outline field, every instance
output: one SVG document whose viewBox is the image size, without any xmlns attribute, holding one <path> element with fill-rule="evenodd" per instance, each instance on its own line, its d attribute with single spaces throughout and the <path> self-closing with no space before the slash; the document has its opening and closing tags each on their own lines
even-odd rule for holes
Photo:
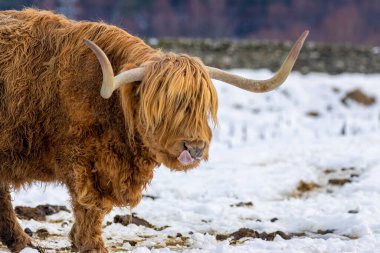
<svg viewBox="0 0 380 253">
<path fill-rule="evenodd" d="M 292 253 L 301 252 L 324 253 L 350 252 L 371 253 L 380 252 L 380 75 L 344 74 L 334 76 L 312 73 L 305 75 L 294 72 L 281 89 L 265 94 L 251 94 L 220 82 L 215 82 L 219 97 L 219 125 L 215 128 L 209 161 L 202 164 L 199 168 L 185 173 L 173 172 L 163 167 L 157 168 L 152 182 L 146 191 L 140 204 L 132 210 L 116 208 L 107 216 L 104 225 L 104 238 L 111 252 L 158 253 L 182 252 L 187 253 L 220 253 L 281 252 Z M 67 210 L 46 216 L 46 221 L 21 219 L 21 225 L 33 234 L 34 241 L 48 252 L 69 251 L 70 245 L 67 235 L 73 222 L 72 213 Z M 43 204 L 70 206 L 66 190 L 62 186 L 38 184 L 13 194 L 14 206 L 34 207 Z M 266 78 L 272 74 L 268 70 L 253 71 L 240 69 L 232 72 L 259 79 Z M 1 253 L 7 250 L 0 246 Z"/>
</svg>

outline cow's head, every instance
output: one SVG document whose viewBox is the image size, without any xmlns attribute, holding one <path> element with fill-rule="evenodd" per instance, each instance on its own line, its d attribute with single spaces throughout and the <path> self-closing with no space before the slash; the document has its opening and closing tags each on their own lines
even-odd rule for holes
<svg viewBox="0 0 380 253">
<path fill-rule="evenodd" d="M 185 170 L 198 166 L 201 160 L 207 160 L 209 146 L 212 135 L 210 126 L 217 123 L 217 95 L 211 79 L 217 79 L 252 92 L 265 92 L 275 89 L 285 81 L 291 70 L 297 58 L 308 32 L 306 30 L 297 41 L 281 67 L 271 79 L 265 80 L 254 80 L 241 77 L 216 68 L 205 66 L 199 59 L 185 55 L 171 53 L 163 54 L 136 68 L 128 70 L 114 76 L 112 67 L 105 53 L 91 41 L 86 40 L 86 44 L 91 48 L 96 55 L 102 67 L 103 75 L 103 84 L 101 90 L 101 96 L 108 99 L 113 92 L 123 85 L 135 82 L 141 82 L 137 89 L 138 102 L 135 122 L 138 130 L 143 139 L 144 143 L 156 157 L 157 162 L 164 164 L 168 167 L 177 170 Z"/>
</svg>

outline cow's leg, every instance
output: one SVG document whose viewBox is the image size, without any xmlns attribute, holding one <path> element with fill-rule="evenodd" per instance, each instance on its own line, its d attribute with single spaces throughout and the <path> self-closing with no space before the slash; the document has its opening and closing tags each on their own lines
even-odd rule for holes
<svg viewBox="0 0 380 253">
<path fill-rule="evenodd" d="M 4 185 L 0 181 L 0 239 L 2 243 L 8 247 L 11 251 L 15 252 L 19 252 L 27 246 L 31 246 L 31 240 L 28 235 L 24 232 L 18 222 L 14 211 L 12 205 L 9 191 L 9 187 Z"/>
<path fill-rule="evenodd" d="M 73 250 L 81 252 L 108 252 L 104 244 L 102 237 L 102 225 L 104 216 L 112 209 L 110 208 L 105 208 L 102 199 L 93 187 L 80 188 L 82 191 L 87 193 L 79 199 L 74 187 L 72 187 L 68 184 L 69 191 L 72 199 L 72 205 L 74 213 L 75 222 L 70 233 L 70 238 L 73 244 Z M 86 198 L 86 202 L 82 200 Z"/>
<path fill-rule="evenodd" d="M 108 252 L 104 244 L 102 237 L 102 223 L 104 216 L 107 213 L 98 208 L 87 208 L 77 202 L 73 199 L 73 206 L 74 212 L 75 222 L 70 233 L 70 238 L 73 244 L 73 250 L 77 250 L 81 252 Z"/>
</svg>

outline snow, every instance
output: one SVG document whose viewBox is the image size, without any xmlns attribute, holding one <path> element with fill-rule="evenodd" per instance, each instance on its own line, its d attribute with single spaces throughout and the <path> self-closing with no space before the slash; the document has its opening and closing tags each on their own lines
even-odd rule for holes
<svg viewBox="0 0 380 253">
<path fill-rule="evenodd" d="M 219 124 L 215 131 L 209 161 L 198 168 L 184 173 L 171 171 L 163 167 L 156 169 L 154 179 L 145 194 L 156 198 L 146 197 L 132 212 L 158 227 L 170 226 L 160 231 L 136 225 L 124 226 L 120 224 L 105 225 L 117 214 L 130 214 L 129 208 L 115 208 L 106 218 L 103 236 L 110 251 L 121 252 L 129 250 L 134 253 L 172 253 L 176 252 L 191 253 L 265 253 L 296 253 L 301 252 L 324 253 L 349 252 L 372 253 L 380 251 L 380 108 L 380 75 L 344 74 L 334 76 L 314 73 L 303 75 L 296 72 L 291 74 L 285 84 L 275 91 L 263 94 L 252 94 L 221 82 L 215 81 L 219 97 Z M 21 225 L 35 231 L 40 228 L 46 228 L 52 236 L 45 240 L 33 239 L 37 244 L 51 251 L 71 246 L 67 237 L 73 220 L 71 213 L 61 212 L 50 216 L 48 222 L 42 222 L 21 220 Z M 38 184 L 13 194 L 14 205 L 34 206 L 47 203 L 70 206 L 67 192 L 62 186 Z M 278 231 L 300 235 L 284 241 L 279 235 L 272 241 L 248 238 L 241 239 L 234 245 L 230 240 L 218 241 L 214 235 L 233 233 L 242 227 L 268 233 Z M 357 88 L 376 98 L 377 102 L 371 106 L 365 106 L 350 100 L 345 106 L 341 101 L 347 92 Z M 232 72 L 257 79 L 265 79 L 271 75 L 270 71 L 233 70 Z M 301 180 L 318 184 L 319 188 L 303 194 L 296 191 Z M 335 179 L 350 179 L 348 183 L 337 185 L 328 182 Z M 239 206 L 235 204 L 249 202 L 253 205 Z M 318 113 L 318 117 L 308 116 L 310 112 Z M 138 241 L 133 247 L 129 241 Z"/>
</svg>

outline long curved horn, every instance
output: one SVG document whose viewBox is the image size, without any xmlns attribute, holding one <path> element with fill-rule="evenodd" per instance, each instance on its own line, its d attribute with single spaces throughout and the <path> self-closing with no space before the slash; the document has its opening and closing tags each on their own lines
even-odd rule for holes
<svg viewBox="0 0 380 253">
<path fill-rule="evenodd" d="M 292 69 L 302 47 L 305 40 L 308 35 L 309 31 L 305 31 L 300 37 L 297 41 L 288 55 L 280 68 L 272 78 L 265 80 L 257 80 L 249 79 L 236 75 L 226 72 L 217 68 L 210 67 L 206 66 L 212 79 L 220 80 L 245 90 L 257 93 L 267 92 L 272 90 L 278 87 L 285 81 Z"/>
<path fill-rule="evenodd" d="M 111 97 L 112 93 L 117 89 L 123 84 L 130 83 L 137 81 L 141 81 L 143 78 L 146 72 L 144 67 L 140 67 L 128 70 L 123 72 L 116 76 L 114 76 L 113 69 L 111 64 L 108 58 L 102 49 L 101 49 L 93 42 L 89 40 L 85 40 L 85 44 L 93 51 L 97 58 L 101 66 L 103 75 L 103 81 L 101 89 L 101 96 L 106 99 Z"/>
</svg>

